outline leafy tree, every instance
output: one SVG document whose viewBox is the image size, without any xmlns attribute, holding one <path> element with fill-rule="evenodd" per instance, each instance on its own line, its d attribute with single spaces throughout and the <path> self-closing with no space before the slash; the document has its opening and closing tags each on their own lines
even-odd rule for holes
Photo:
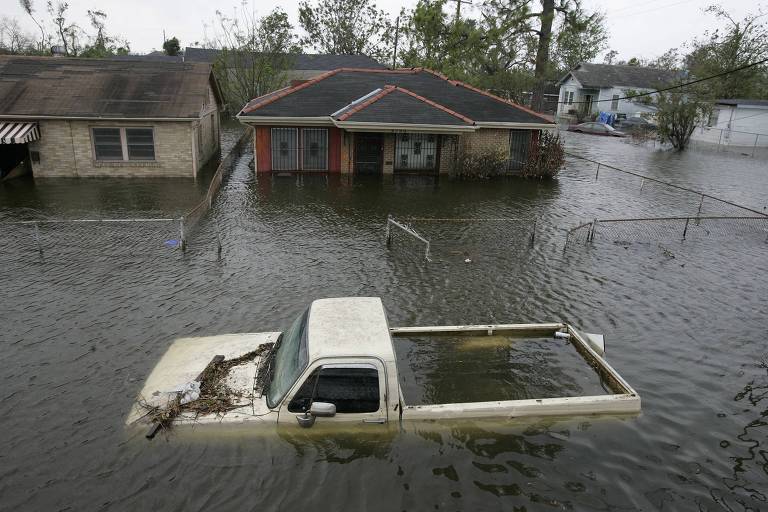
<svg viewBox="0 0 768 512">
<path fill-rule="evenodd" d="M 95 35 L 90 36 L 90 41 L 78 55 L 82 57 L 99 58 L 109 57 L 115 55 L 124 55 L 130 52 L 129 43 L 121 38 L 109 35 L 106 30 L 106 24 L 107 14 L 99 10 L 88 10 L 87 15 L 91 25 L 96 31 Z"/>
<path fill-rule="evenodd" d="M 244 2 L 242 11 L 231 18 L 217 10 L 216 34 L 213 39 L 205 42 L 205 46 L 222 50 L 214 64 L 214 71 L 226 101 L 235 109 L 239 109 L 252 99 L 282 87 L 287 82 L 287 72 L 293 68 L 295 56 L 300 50 L 296 36 L 285 12 L 278 8 L 262 18 L 256 17 Z"/>
<path fill-rule="evenodd" d="M 299 20 L 301 26 L 308 34 L 300 42 L 322 53 L 366 55 L 382 61 L 390 60 L 393 39 L 394 27 L 386 13 L 378 8 L 372 0 L 316 0 L 311 4 L 305 0 L 299 4 Z"/>
<path fill-rule="evenodd" d="M 163 42 L 163 49 L 166 55 L 171 56 L 175 56 L 179 54 L 180 50 L 180 43 L 177 37 L 173 37 Z"/>
<path fill-rule="evenodd" d="M 711 76 L 763 60 L 768 59 L 768 26 L 760 21 L 766 14 L 749 14 L 740 20 L 734 18 L 720 6 L 712 5 L 705 10 L 727 25 L 724 29 L 706 32 L 703 39 L 698 39 L 693 42 L 691 52 L 685 57 L 685 63 L 692 77 L 699 78 Z M 726 98 L 768 98 L 768 67 L 764 64 L 718 78 L 707 82 L 708 96 L 713 99 Z"/>
<path fill-rule="evenodd" d="M 676 150 L 681 151 L 685 149 L 696 126 L 708 117 L 711 107 L 709 103 L 698 100 L 695 92 L 672 91 L 659 93 L 656 99 L 658 131 L 661 138 L 671 143 Z"/>
<path fill-rule="evenodd" d="M 532 41 L 535 45 L 535 53 L 531 58 L 536 85 L 532 102 L 534 108 L 542 108 L 543 94 L 547 79 L 556 77 L 558 73 L 577 61 L 591 60 L 603 49 L 607 40 L 607 33 L 603 16 L 599 13 L 590 13 L 584 9 L 580 0 L 486 0 L 483 6 L 485 18 L 499 18 L 499 41 L 510 46 L 530 48 Z"/>
</svg>

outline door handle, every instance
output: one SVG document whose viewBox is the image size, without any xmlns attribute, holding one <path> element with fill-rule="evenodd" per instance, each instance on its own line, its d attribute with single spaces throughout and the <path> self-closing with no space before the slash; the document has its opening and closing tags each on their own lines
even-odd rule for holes
<svg viewBox="0 0 768 512">
<path fill-rule="evenodd" d="M 363 423 L 383 424 L 386 423 L 386 418 L 381 417 L 379 418 L 369 418 L 363 419 Z"/>
</svg>

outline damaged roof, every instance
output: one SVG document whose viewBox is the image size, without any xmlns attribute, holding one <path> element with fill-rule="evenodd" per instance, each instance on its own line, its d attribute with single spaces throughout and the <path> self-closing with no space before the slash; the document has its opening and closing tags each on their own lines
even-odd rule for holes
<svg viewBox="0 0 768 512">
<path fill-rule="evenodd" d="M 326 71 L 344 67 L 353 68 L 365 68 L 386 69 L 384 66 L 369 56 L 345 54 L 340 55 L 326 54 L 308 54 L 298 53 L 293 56 L 293 62 L 292 69 L 297 70 L 317 70 Z M 220 50 L 203 48 L 187 47 L 184 53 L 184 60 L 187 62 L 207 62 L 211 63 L 215 61 L 220 53 Z"/>
<path fill-rule="evenodd" d="M 248 103 L 239 114 L 239 118 L 250 121 L 257 121 L 259 117 L 271 118 L 278 117 L 300 118 L 309 117 L 329 117 L 368 99 L 379 89 L 389 91 L 385 96 L 353 116 L 359 121 L 386 123 L 438 124 L 445 125 L 487 123 L 552 124 L 548 119 L 528 109 L 458 81 L 451 80 L 435 72 L 421 68 L 388 70 L 343 68 L 331 71 L 305 83 L 257 98 Z"/>
<path fill-rule="evenodd" d="M 600 88 L 618 87 L 619 86 L 646 89 L 653 89 L 670 84 L 681 77 L 679 72 L 650 67 L 585 63 L 581 63 L 568 73 L 560 82 L 560 85 L 567 80 L 569 76 L 573 76 L 583 87 Z"/>
<path fill-rule="evenodd" d="M 175 118 L 198 118 L 209 93 L 209 85 L 219 94 L 209 64 L 138 60 L 85 59 L 56 57 L 0 56 L 0 116 L 5 118 L 17 116 L 34 117 L 91 118 L 146 118 L 150 119 Z"/>
</svg>

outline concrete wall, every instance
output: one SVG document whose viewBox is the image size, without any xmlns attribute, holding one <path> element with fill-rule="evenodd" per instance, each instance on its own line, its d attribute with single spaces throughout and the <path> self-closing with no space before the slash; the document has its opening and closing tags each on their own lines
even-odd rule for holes
<svg viewBox="0 0 768 512">
<path fill-rule="evenodd" d="M 203 164 L 202 159 L 193 157 L 193 145 L 197 146 L 195 127 L 192 122 L 145 122 L 69 120 L 39 120 L 40 139 L 28 145 L 30 150 L 39 152 L 40 161 L 32 164 L 34 177 L 128 177 L 132 176 L 147 177 L 194 177 L 196 168 Z M 91 134 L 91 127 L 150 127 L 154 128 L 155 161 L 98 161 L 94 158 Z M 211 151 L 200 153 L 204 156 Z"/>
</svg>

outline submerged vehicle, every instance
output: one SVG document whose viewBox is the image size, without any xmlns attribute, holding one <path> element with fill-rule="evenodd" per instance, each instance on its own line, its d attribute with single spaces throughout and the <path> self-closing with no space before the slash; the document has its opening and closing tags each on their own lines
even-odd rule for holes
<svg viewBox="0 0 768 512">
<path fill-rule="evenodd" d="M 588 122 L 572 126 L 568 128 L 568 131 L 605 136 L 626 137 L 626 133 L 617 130 L 608 124 L 597 122 Z"/>
<path fill-rule="evenodd" d="M 316 299 L 285 332 L 233 334 L 176 340 L 153 369 L 127 419 L 127 425 L 150 425 L 150 438 L 162 427 L 187 424 L 238 423 L 272 424 L 311 427 L 315 422 L 383 424 L 416 420 L 479 418 L 505 419 L 532 416 L 552 416 L 639 413 L 641 401 L 639 395 L 605 360 L 604 338 L 600 335 L 586 334 L 565 323 L 390 327 L 381 298 L 371 297 Z M 439 341 L 443 337 L 465 337 L 468 341 L 499 336 L 523 339 L 535 337 L 549 345 L 554 338 L 564 343 L 555 348 L 575 349 L 578 361 L 595 372 L 605 393 L 586 396 L 562 396 L 503 400 L 495 396 L 479 401 L 451 403 L 450 399 L 434 403 L 427 398 L 416 404 L 409 402 L 403 392 L 393 338 L 410 336 Z"/>
</svg>

